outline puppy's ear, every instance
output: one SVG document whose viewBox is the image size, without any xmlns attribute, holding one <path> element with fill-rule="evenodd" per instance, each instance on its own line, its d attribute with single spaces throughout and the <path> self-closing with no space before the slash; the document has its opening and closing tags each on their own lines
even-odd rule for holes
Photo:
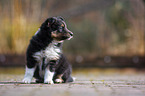
<svg viewBox="0 0 145 96">
<path fill-rule="evenodd" d="M 46 19 L 47 20 L 43 23 L 42 23 L 40 28 L 43 29 L 50 27 L 51 27 L 51 25 L 55 23 L 57 19 L 56 17 L 53 17 Z"/>
<path fill-rule="evenodd" d="M 55 23 L 57 19 L 56 17 L 50 17 L 52 18 L 48 18 L 48 27 Z"/>
<path fill-rule="evenodd" d="M 60 19 L 64 21 L 64 18 L 60 16 L 56 17 L 59 19 Z"/>
</svg>

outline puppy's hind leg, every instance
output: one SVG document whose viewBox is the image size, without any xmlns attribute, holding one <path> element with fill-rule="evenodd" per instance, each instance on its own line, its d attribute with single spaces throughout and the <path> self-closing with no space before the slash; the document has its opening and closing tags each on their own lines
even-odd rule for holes
<svg viewBox="0 0 145 96">
<path fill-rule="evenodd" d="M 57 83 L 62 83 L 63 81 L 62 76 L 64 75 L 62 74 L 58 74 L 56 73 L 53 79 L 54 82 Z"/>
</svg>

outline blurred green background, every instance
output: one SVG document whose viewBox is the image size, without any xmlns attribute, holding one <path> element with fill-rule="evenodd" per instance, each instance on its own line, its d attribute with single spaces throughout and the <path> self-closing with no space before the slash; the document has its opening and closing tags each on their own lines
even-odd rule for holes
<svg viewBox="0 0 145 96">
<path fill-rule="evenodd" d="M 56 16 L 60 16 L 64 17 L 69 29 L 74 33 L 74 38 L 69 41 L 66 41 L 63 48 L 64 52 L 72 63 L 77 66 L 77 64 L 82 67 L 86 65 L 87 66 L 98 66 L 101 64 L 100 66 L 118 66 L 117 64 L 123 65 L 124 64 L 132 64 L 128 66 L 136 66 L 145 67 L 145 59 L 144 61 L 145 55 L 145 0 L 0 0 L 0 61 L 0 65 L 25 65 L 25 53 L 30 39 L 35 33 L 43 22 L 49 17 Z"/>
</svg>

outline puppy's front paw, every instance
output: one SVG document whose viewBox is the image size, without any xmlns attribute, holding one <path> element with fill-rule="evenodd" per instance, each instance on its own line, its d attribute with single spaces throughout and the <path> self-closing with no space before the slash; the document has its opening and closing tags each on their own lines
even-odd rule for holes
<svg viewBox="0 0 145 96">
<path fill-rule="evenodd" d="M 51 80 L 45 80 L 44 83 L 47 84 L 53 84 L 55 83 Z"/>
<path fill-rule="evenodd" d="M 29 83 L 30 85 L 31 81 L 31 78 L 29 78 L 25 77 L 23 80 L 24 83 Z"/>
<path fill-rule="evenodd" d="M 58 83 L 62 83 L 64 81 L 61 79 L 56 79 L 55 82 Z"/>
</svg>

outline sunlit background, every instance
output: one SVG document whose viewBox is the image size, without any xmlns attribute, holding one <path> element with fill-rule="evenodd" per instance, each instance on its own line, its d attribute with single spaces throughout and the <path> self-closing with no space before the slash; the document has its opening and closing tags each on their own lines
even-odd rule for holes
<svg viewBox="0 0 145 96">
<path fill-rule="evenodd" d="M 63 48 L 64 52 L 69 60 L 73 65 L 75 67 L 145 67 L 145 18 L 145 0 L 0 0 L 0 66 L 25 66 L 25 55 L 26 49 L 31 38 L 35 33 L 43 22 L 49 17 L 56 16 L 60 16 L 64 17 L 69 29 L 74 33 L 74 38 L 69 41 L 66 41 Z"/>
</svg>

